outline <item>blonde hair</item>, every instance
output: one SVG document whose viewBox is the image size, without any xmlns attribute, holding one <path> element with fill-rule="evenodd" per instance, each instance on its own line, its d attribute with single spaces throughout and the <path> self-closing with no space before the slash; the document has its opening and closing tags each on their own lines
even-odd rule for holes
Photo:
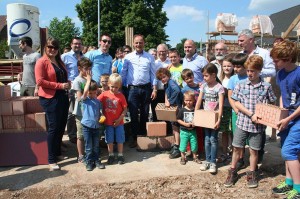
<svg viewBox="0 0 300 199">
<path fill-rule="evenodd" d="M 118 83 L 121 87 L 122 83 L 122 79 L 120 75 L 116 73 L 111 74 L 109 77 L 109 81 L 108 79 L 109 83 Z"/>
<path fill-rule="evenodd" d="M 191 98 L 195 99 L 195 92 L 191 90 L 186 91 L 183 95 L 184 97 L 184 99 L 185 99 L 189 97 L 193 97 Z"/>
</svg>

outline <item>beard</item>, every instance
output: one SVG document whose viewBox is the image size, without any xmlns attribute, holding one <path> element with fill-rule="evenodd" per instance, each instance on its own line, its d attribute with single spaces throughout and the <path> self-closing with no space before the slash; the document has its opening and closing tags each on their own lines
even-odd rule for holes
<svg viewBox="0 0 300 199">
<path fill-rule="evenodd" d="M 216 60 L 223 60 L 225 56 L 222 54 L 217 54 L 216 56 L 215 54 Z"/>
</svg>

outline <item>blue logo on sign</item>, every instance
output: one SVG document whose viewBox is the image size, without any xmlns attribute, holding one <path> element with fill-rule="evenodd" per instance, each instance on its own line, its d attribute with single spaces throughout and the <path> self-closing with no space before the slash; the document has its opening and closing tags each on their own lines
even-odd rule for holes
<svg viewBox="0 0 300 199">
<path fill-rule="evenodd" d="M 31 29 L 31 22 L 27 19 L 16 19 L 11 25 L 9 32 L 10 36 L 13 37 L 19 37 L 24 35 L 28 33 Z M 18 33 L 14 33 L 13 30 L 14 26 L 18 25 L 19 24 L 23 24 L 27 25 L 27 27 L 24 32 Z"/>
</svg>

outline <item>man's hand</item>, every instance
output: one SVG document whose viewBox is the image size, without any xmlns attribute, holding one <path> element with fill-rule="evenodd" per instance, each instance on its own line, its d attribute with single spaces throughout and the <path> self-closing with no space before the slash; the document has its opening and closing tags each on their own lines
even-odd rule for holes
<svg viewBox="0 0 300 199">
<path fill-rule="evenodd" d="M 285 129 L 288 125 L 289 124 L 289 120 L 290 119 L 286 118 L 281 120 L 277 123 L 278 129 L 280 131 L 281 131 Z"/>
<path fill-rule="evenodd" d="M 151 98 L 152 100 L 156 99 L 157 95 L 157 91 L 153 90 L 153 92 L 151 94 Z"/>
</svg>

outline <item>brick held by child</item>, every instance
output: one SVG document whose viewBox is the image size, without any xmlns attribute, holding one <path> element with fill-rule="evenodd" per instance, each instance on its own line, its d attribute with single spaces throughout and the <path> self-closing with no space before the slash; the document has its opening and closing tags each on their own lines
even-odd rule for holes
<svg viewBox="0 0 300 199">
<path fill-rule="evenodd" d="M 226 188 L 227 187 L 231 187 L 238 179 L 237 168 L 237 164 L 241 154 L 243 151 L 246 143 L 246 139 L 250 140 L 249 141 L 250 161 L 250 171 L 247 172 L 247 179 L 249 188 L 254 188 L 258 186 L 258 180 L 256 170 L 258 158 L 258 151 L 260 150 L 262 141 L 262 135 L 267 127 L 257 123 L 259 116 L 255 114 L 255 105 L 262 102 L 273 103 L 276 101 L 276 98 L 272 88 L 271 84 L 265 82 L 261 79 L 260 75 L 263 65 L 263 60 L 260 56 L 256 55 L 251 55 L 245 63 L 245 67 L 247 71 L 248 78 L 244 80 L 239 82 L 235 87 L 231 97 L 235 102 L 235 106 L 238 111 L 238 116 L 236 124 L 237 126 L 233 139 L 233 143 L 232 144 L 234 148 L 233 151 L 231 167 L 228 171 L 228 175 L 226 180 L 224 184 Z"/>
</svg>

